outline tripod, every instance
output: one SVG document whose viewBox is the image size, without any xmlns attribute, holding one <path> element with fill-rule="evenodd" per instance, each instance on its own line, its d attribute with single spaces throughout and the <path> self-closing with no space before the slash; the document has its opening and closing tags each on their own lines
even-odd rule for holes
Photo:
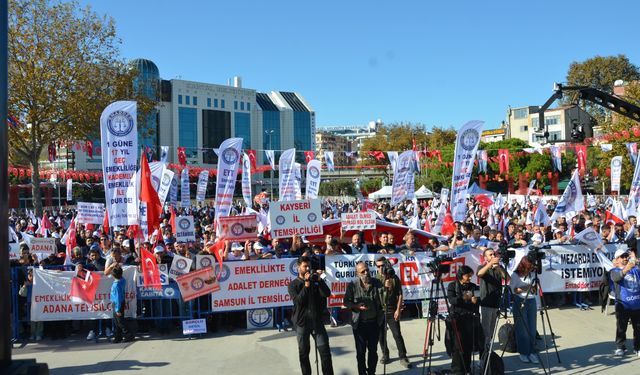
<svg viewBox="0 0 640 375">
<path fill-rule="evenodd" d="M 484 369 L 483 374 L 487 375 L 490 363 L 491 355 L 493 351 L 493 346 L 498 329 L 499 323 L 501 317 L 506 320 L 508 319 L 508 313 L 507 309 L 508 301 L 508 296 L 507 291 L 509 290 L 505 279 L 502 277 L 501 294 L 500 301 L 492 332 L 490 343 L 488 348 L 485 347 L 486 353 L 485 352 L 486 357 L 484 365 Z M 507 337 L 507 342 L 505 342 L 504 347 L 502 353 L 500 357 L 502 358 L 508 344 L 509 337 Z"/>
<path fill-rule="evenodd" d="M 438 342 L 440 339 L 440 327 L 438 313 L 438 300 L 444 297 L 447 313 L 450 313 L 449 303 L 445 294 L 444 284 L 441 278 L 442 272 L 438 271 L 434 272 L 435 279 L 432 281 L 428 298 L 429 302 L 426 333 L 425 334 L 425 341 L 423 349 L 423 361 L 422 366 L 423 368 L 422 375 L 429 374 L 431 373 L 434 339 L 436 335 L 434 326 L 437 320 L 437 327 L 438 331 L 437 336 Z M 459 348 L 462 348 L 460 338 L 455 319 L 452 319 L 451 322 L 454 336 Z M 462 351 L 459 351 L 459 355 L 462 356 Z M 428 359 L 428 367 L 425 366 Z"/>
</svg>

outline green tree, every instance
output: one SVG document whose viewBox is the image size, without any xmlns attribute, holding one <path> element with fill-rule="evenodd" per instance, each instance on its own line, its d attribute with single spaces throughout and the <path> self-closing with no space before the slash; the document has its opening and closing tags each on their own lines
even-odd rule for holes
<svg viewBox="0 0 640 375">
<path fill-rule="evenodd" d="M 9 129 L 10 155 L 12 161 L 28 159 L 32 172 L 32 186 L 33 200 L 37 215 L 41 215 L 42 209 L 38 161 L 48 145 L 62 141 L 83 140 L 89 136 L 97 134 L 101 111 L 111 102 L 117 100 L 136 100 L 138 104 L 138 118 L 142 123 L 155 104 L 141 93 L 137 94 L 133 89 L 133 80 L 136 74 L 119 58 L 118 41 L 113 20 L 96 14 L 89 7 L 81 8 L 77 1 L 61 2 L 50 0 L 9 0 L 9 112 L 20 120 L 22 126 Z"/>
</svg>

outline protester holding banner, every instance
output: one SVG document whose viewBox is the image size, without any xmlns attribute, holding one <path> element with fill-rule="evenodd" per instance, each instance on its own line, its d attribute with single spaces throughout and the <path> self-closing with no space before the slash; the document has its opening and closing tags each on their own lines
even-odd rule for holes
<svg viewBox="0 0 640 375">
<path fill-rule="evenodd" d="M 356 270 L 357 278 L 348 284 L 343 301 L 343 305 L 352 312 L 351 323 L 355 340 L 358 375 L 370 375 L 375 374 L 378 359 L 377 352 L 379 333 L 382 327 L 384 319 L 384 314 L 382 298 L 382 283 L 377 278 L 371 278 L 368 266 L 363 262 L 356 263 Z"/>
<path fill-rule="evenodd" d="M 514 297 L 512 309 L 514 315 L 517 346 L 521 361 L 527 363 L 539 363 L 535 347 L 536 333 L 536 299 L 538 292 L 537 287 L 534 283 L 535 273 L 535 265 L 530 260 L 528 256 L 524 256 L 521 260 L 516 269 L 511 275 L 510 287 Z"/>
<path fill-rule="evenodd" d="M 616 322 L 616 345 L 615 356 L 623 356 L 626 350 L 626 333 L 629 320 L 631 320 L 633 331 L 633 338 L 634 354 L 640 358 L 640 270 L 637 266 L 637 259 L 634 253 L 619 249 L 614 254 L 615 267 L 610 270 L 610 277 L 615 289 L 616 302 L 615 306 Z"/>
<path fill-rule="evenodd" d="M 298 270 L 298 277 L 291 281 L 288 287 L 289 295 L 293 303 L 292 321 L 297 335 L 298 351 L 302 375 L 311 375 L 312 371 L 309 359 L 310 345 L 310 336 L 313 335 L 317 349 L 320 355 L 323 375 L 333 375 L 333 368 L 328 335 L 322 321 L 322 314 L 327 306 L 327 299 L 332 293 L 322 277 L 322 271 L 311 271 L 311 259 L 306 257 L 300 257 L 297 262 Z"/>
<path fill-rule="evenodd" d="M 382 364 L 389 363 L 389 350 L 387 346 L 387 326 L 392 334 L 399 352 L 400 364 L 406 368 L 411 368 L 412 366 L 408 359 L 405 345 L 400 328 L 400 319 L 403 306 L 403 298 L 400 280 L 393 269 L 391 264 L 385 257 L 381 257 L 376 260 L 377 278 L 383 284 L 382 295 L 382 300 L 386 326 L 382 327 L 379 338 L 382 355 L 380 362 Z"/>
<path fill-rule="evenodd" d="M 474 273 L 470 266 L 462 265 L 458 270 L 456 274 L 456 280 L 448 285 L 447 290 L 447 297 L 451 306 L 452 330 L 449 336 L 453 338 L 453 343 L 451 355 L 452 360 L 451 371 L 457 375 L 464 375 L 472 371 L 471 366 L 471 359 L 474 347 L 481 346 L 476 344 L 484 342 L 482 331 L 480 327 L 478 313 L 479 300 L 475 293 L 477 286 L 470 281 Z"/>
</svg>

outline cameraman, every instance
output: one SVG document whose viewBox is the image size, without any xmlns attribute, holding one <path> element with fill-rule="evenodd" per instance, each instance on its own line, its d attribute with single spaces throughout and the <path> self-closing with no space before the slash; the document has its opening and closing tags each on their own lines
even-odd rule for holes
<svg viewBox="0 0 640 375">
<path fill-rule="evenodd" d="M 321 277 L 322 271 L 311 272 L 311 258 L 303 256 L 297 259 L 298 271 L 298 277 L 290 282 L 288 289 L 293 305 L 292 320 L 297 336 L 300 364 L 303 375 L 310 375 L 312 371 L 309 359 L 310 345 L 309 335 L 313 335 L 322 363 L 322 371 L 324 375 L 333 375 L 333 369 L 328 336 L 322 321 L 322 314 L 327 306 L 327 299 L 330 295 L 330 289 Z"/>
<path fill-rule="evenodd" d="M 509 277 L 507 271 L 500 264 L 500 258 L 496 252 L 492 249 L 485 249 L 483 254 L 485 263 L 477 268 L 477 274 L 480 279 L 480 301 L 481 323 L 485 337 L 485 349 L 488 349 L 491 343 L 499 310 L 502 294 L 502 286 L 503 280 L 509 282 Z M 504 254 L 508 254 L 506 249 L 504 249 Z"/>
<path fill-rule="evenodd" d="M 400 280 L 394 271 L 389 261 L 383 256 L 376 260 L 377 273 L 377 277 L 383 285 L 382 294 L 382 301 L 386 324 L 391 332 L 395 341 L 399 352 L 400 364 L 406 368 L 412 367 L 407 357 L 405 344 L 402 336 L 399 322 L 400 320 L 403 302 L 403 298 Z M 389 363 L 389 351 L 386 340 L 387 336 L 386 327 L 383 326 L 380 332 L 379 339 L 382 352 L 381 364 Z"/>
</svg>

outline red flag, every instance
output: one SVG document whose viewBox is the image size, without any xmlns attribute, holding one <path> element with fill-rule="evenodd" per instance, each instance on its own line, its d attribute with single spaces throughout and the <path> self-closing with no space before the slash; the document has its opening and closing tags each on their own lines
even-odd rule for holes
<svg viewBox="0 0 640 375">
<path fill-rule="evenodd" d="M 507 149 L 500 149 L 498 150 L 499 170 L 500 174 L 508 174 L 509 172 L 509 150 Z"/>
<path fill-rule="evenodd" d="M 93 143 L 91 140 L 87 140 L 86 143 L 87 154 L 91 160 L 93 156 Z"/>
<path fill-rule="evenodd" d="M 46 230 L 50 230 L 54 227 L 53 226 L 46 214 L 47 213 L 44 213 L 40 224 L 39 233 L 43 235 L 44 236 L 46 236 Z"/>
<path fill-rule="evenodd" d="M 160 274 L 156 260 L 154 255 L 144 247 L 141 247 L 141 267 L 143 275 L 143 282 L 145 287 L 152 287 L 158 289 L 162 289 Z"/>
<path fill-rule="evenodd" d="M 91 304 L 95 301 L 95 295 L 101 279 L 100 274 L 86 270 L 83 270 L 82 274 L 80 273 L 73 277 L 70 295 L 73 302 L 85 302 Z"/>
<path fill-rule="evenodd" d="M 93 233 L 95 226 L 95 225 L 91 223 L 87 223 L 85 226 L 85 229 L 88 230 L 92 231 Z"/>
<path fill-rule="evenodd" d="M 607 210 L 606 212 L 605 219 L 605 223 L 610 224 L 614 224 L 612 225 L 619 224 L 624 224 L 624 220 L 620 218 L 611 212 Z"/>
<path fill-rule="evenodd" d="M 368 155 L 373 157 L 378 160 L 383 160 L 385 157 L 384 153 L 381 151 L 370 151 L 369 150 Z"/>
<path fill-rule="evenodd" d="M 141 176 L 139 201 L 146 203 L 146 214 L 148 233 L 152 233 L 160 224 L 160 217 L 162 213 L 162 204 L 161 204 L 157 193 L 153 187 L 151 180 L 151 173 L 146 156 L 143 152 L 142 156 L 140 177 Z"/>
<path fill-rule="evenodd" d="M 131 239 L 135 239 L 139 238 L 139 231 L 140 233 L 139 226 L 137 225 L 130 225 L 126 233 L 127 237 Z"/>
<path fill-rule="evenodd" d="M 257 157 L 256 150 L 253 150 L 251 149 L 246 151 L 250 160 L 251 168 L 252 171 L 256 171 L 257 169 Z"/>
<path fill-rule="evenodd" d="M 475 199 L 482 207 L 487 208 L 488 208 L 495 203 L 494 202 L 491 198 L 486 195 L 482 194 L 480 194 L 476 196 Z"/>
<path fill-rule="evenodd" d="M 575 147 L 577 158 L 578 167 L 580 176 L 584 176 L 585 168 L 586 170 L 587 156 L 587 152 L 586 145 L 576 145 Z"/>
<path fill-rule="evenodd" d="M 170 219 L 170 223 L 172 230 L 172 232 L 175 236 L 177 232 L 176 223 L 176 214 L 175 210 L 173 206 L 170 206 L 170 211 L 171 215 Z"/>
<path fill-rule="evenodd" d="M 77 243 L 76 234 L 76 218 L 72 219 L 69 227 L 63 238 L 66 236 L 64 243 L 66 247 L 66 257 L 65 262 L 70 264 L 71 259 L 71 255 L 72 249 L 76 247 Z"/>
<path fill-rule="evenodd" d="M 179 164 L 183 166 L 186 166 L 186 154 L 185 147 L 178 147 L 177 150 Z"/>
<path fill-rule="evenodd" d="M 102 227 L 103 232 L 107 237 L 109 234 L 109 219 L 107 210 L 105 210 L 104 215 L 104 217 Z"/>
<path fill-rule="evenodd" d="M 57 159 L 56 151 L 56 147 L 55 144 L 52 143 L 48 145 L 48 158 L 50 162 L 52 162 Z"/>
<path fill-rule="evenodd" d="M 431 232 L 430 221 L 430 216 L 427 216 L 423 229 L 423 230 L 427 232 Z"/>
<path fill-rule="evenodd" d="M 305 159 L 307 164 L 312 160 L 315 158 L 314 151 L 304 151 Z"/>
<path fill-rule="evenodd" d="M 447 208 L 447 210 L 441 230 L 441 234 L 444 235 L 450 235 L 454 234 L 455 230 L 455 226 L 451 212 L 449 208 Z"/>
<path fill-rule="evenodd" d="M 219 266 L 219 270 L 223 270 L 222 269 L 223 261 L 223 254 L 225 247 L 225 242 L 222 240 L 220 240 L 208 248 L 209 253 L 210 253 L 216 257 Z M 217 277 L 219 278 L 221 273 L 220 271 L 219 271 Z"/>
<path fill-rule="evenodd" d="M 415 138 L 412 138 L 412 149 L 413 151 L 417 151 L 416 141 Z"/>
<path fill-rule="evenodd" d="M 432 151 L 432 156 L 434 153 L 437 157 L 439 162 L 442 162 L 442 155 L 440 150 L 434 150 L 436 151 Z"/>
</svg>

